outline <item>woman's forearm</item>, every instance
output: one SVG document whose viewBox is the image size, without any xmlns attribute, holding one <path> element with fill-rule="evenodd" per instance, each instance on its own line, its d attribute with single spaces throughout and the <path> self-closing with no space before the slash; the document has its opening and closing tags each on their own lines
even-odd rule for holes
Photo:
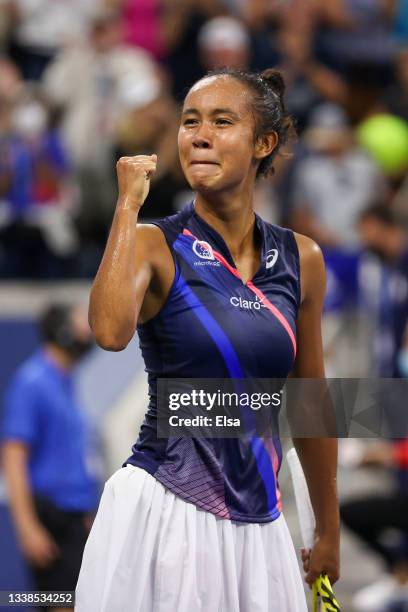
<svg viewBox="0 0 408 612">
<path fill-rule="evenodd" d="M 331 438 L 295 438 L 293 441 L 301 463 L 306 479 L 316 520 L 316 532 L 317 536 L 330 535 L 338 538 L 340 522 L 337 489 L 337 439 Z"/>
<path fill-rule="evenodd" d="M 126 347 L 133 335 L 137 324 L 137 318 L 149 278 L 147 265 L 145 273 L 135 269 L 135 260 L 137 241 L 137 225 L 138 211 L 128 208 L 118 201 L 105 251 L 91 290 L 89 312 L 89 322 L 99 345 L 108 350 L 120 350 Z"/>
<path fill-rule="evenodd" d="M 119 351 L 127 346 L 135 331 L 139 314 L 151 277 L 148 248 L 143 244 L 142 232 L 137 230 L 137 222 L 139 211 L 149 193 L 150 177 L 156 171 L 157 155 L 142 156 L 122 157 L 117 163 L 119 196 L 109 236 L 103 257 L 91 290 L 89 313 L 89 321 L 98 344 L 107 350 Z"/>
</svg>

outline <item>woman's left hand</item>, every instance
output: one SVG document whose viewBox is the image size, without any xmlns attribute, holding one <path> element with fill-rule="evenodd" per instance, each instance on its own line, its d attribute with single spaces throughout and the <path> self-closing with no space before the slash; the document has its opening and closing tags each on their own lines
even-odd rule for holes
<svg viewBox="0 0 408 612">
<path fill-rule="evenodd" d="M 311 550 L 301 549 L 301 555 L 303 564 L 303 568 L 306 573 L 305 581 L 311 586 L 321 573 L 326 573 L 332 585 L 339 579 L 339 538 L 332 536 L 321 536 L 316 538 L 315 544 Z"/>
</svg>

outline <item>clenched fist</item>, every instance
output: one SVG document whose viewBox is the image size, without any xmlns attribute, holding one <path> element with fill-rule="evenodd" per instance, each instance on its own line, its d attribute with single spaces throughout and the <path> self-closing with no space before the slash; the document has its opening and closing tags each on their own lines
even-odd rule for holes
<svg viewBox="0 0 408 612">
<path fill-rule="evenodd" d="M 116 164 L 117 170 L 119 194 L 119 199 L 125 207 L 133 209 L 137 211 L 141 208 L 148 194 L 150 186 L 150 177 L 156 171 L 157 161 L 157 155 L 154 154 L 149 156 L 141 155 L 130 157 L 121 157 Z"/>
</svg>

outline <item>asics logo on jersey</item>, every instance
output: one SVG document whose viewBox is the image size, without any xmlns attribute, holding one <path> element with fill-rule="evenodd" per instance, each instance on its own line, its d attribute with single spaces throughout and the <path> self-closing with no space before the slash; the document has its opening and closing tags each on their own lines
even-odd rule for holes
<svg viewBox="0 0 408 612">
<path fill-rule="evenodd" d="M 256 296 L 256 300 L 249 300 L 241 298 L 242 297 L 232 296 L 229 301 L 232 306 L 243 309 L 248 310 L 260 310 L 261 308 L 265 308 L 265 306 L 260 299 Z"/>
<path fill-rule="evenodd" d="M 211 245 L 205 241 L 195 240 L 192 246 L 193 251 L 196 255 L 202 259 L 209 260 L 213 260 L 215 259 Z"/>
<path fill-rule="evenodd" d="M 273 267 L 277 260 L 278 256 L 278 250 L 276 249 L 271 249 L 267 251 L 266 256 L 266 269 L 271 269 L 269 268 Z"/>
</svg>

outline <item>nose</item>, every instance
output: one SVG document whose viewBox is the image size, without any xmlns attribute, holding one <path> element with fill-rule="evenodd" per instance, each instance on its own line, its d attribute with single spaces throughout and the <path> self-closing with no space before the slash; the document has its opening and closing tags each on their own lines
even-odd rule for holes
<svg viewBox="0 0 408 612">
<path fill-rule="evenodd" d="M 194 135 L 192 146 L 200 150 L 201 148 L 206 149 L 211 148 L 212 144 L 211 135 L 211 131 L 207 125 L 203 122 L 200 126 L 196 131 Z"/>
<path fill-rule="evenodd" d="M 193 142 L 193 147 L 199 149 L 206 149 L 210 148 L 210 143 L 206 140 L 202 138 L 195 138 Z"/>
</svg>

